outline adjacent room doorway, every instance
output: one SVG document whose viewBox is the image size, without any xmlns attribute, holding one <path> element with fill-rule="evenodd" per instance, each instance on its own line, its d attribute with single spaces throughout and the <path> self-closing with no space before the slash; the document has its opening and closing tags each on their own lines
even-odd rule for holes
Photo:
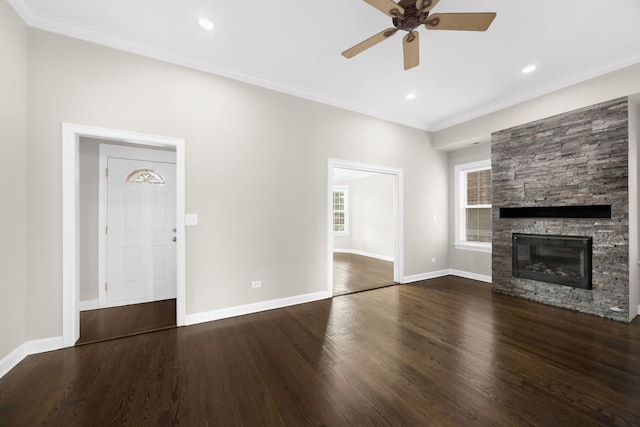
<svg viewBox="0 0 640 427">
<path fill-rule="evenodd" d="M 402 276 L 402 169 L 338 160 L 330 160 L 328 171 L 328 255 L 330 268 L 328 273 L 330 285 L 329 291 L 335 296 L 401 283 Z"/>
</svg>

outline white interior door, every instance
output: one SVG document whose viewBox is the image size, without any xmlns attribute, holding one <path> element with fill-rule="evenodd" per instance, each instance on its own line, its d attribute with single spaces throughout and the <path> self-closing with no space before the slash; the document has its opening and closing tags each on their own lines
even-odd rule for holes
<svg viewBox="0 0 640 427">
<path fill-rule="evenodd" d="M 107 186 L 106 229 L 106 278 L 100 306 L 106 307 L 176 298 L 176 183 L 175 163 L 166 162 L 107 157 Z"/>
</svg>

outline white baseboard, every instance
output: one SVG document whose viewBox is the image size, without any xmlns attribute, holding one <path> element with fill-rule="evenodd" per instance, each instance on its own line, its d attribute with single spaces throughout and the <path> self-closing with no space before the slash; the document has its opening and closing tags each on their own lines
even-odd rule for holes
<svg viewBox="0 0 640 427">
<path fill-rule="evenodd" d="M 450 270 L 447 269 L 415 275 L 409 276 L 405 276 L 402 281 L 402 283 L 410 283 L 423 280 L 427 280 L 445 276 L 451 274 Z"/>
<path fill-rule="evenodd" d="M 132 300 L 122 301 L 114 303 L 107 303 L 100 307 L 95 308 L 106 308 L 121 307 L 130 305 L 134 305 L 147 303 L 161 301 L 169 299 L 175 299 L 177 294 L 173 293 L 174 294 L 170 294 L 158 296 L 154 296 L 145 298 L 141 298 Z"/>
<path fill-rule="evenodd" d="M 23 344 L 4 357 L 0 362 L 0 378 L 1 378 L 12 369 L 26 357 L 27 353 L 26 344 Z"/>
<path fill-rule="evenodd" d="M 185 320 L 186 325 L 191 325 L 238 316 L 274 309 L 325 299 L 332 298 L 332 292 L 324 291 L 320 292 L 273 300 L 233 307 L 206 312 L 186 315 Z"/>
<path fill-rule="evenodd" d="M 0 379 L 17 365 L 25 358 L 30 355 L 61 349 L 63 346 L 63 342 L 62 337 L 55 337 L 46 339 L 34 340 L 25 342 L 6 356 L 0 361 Z"/>
<path fill-rule="evenodd" d="M 489 283 L 492 283 L 492 276 L 478 274 L 476 273 L 472 273 L 454 269 L 450 269 L 450 274 L 456 276 L 470 279 Z"/>
<path fill-rule="evenodd" d="M 27 355 L 37 354 L 40 353 L 57 350 L 63 348 L 63 339 L 60 335 L 60 337 L 56 337 L 36 340 L 29 341 L 26 343 L 27 347 Z"/>
<path fill-rule="evenodd" d="M 423 280 L 427 280 L 445 276 L 450 275 L 491 283 L 493 277 L 484 275 L 477 274 L 454 269 L 445 269 L 437 271 L 404 277 L 402 283 L 410 283 Z"/>
<path fill-rule="evenodd" d="M 333 253 L 345 253 L 363 256 L 382 260 L 387 261 L 394 262 L 394 256 L 389 256 L 378 254 L 352 249 L 333 249 Z"/>
<path fill-rule="evenodd" d="M 99 308 L 99 300 L 97 299 L 93 299 L 91 300 L 79 301 L 78 307 L 79 311 L 83 311 L 94 310 Z"/>
<path fill-rule="evenodd" d="M 155 296 L 147 298 L 141 299 L 137 299 L 134 301 L 129 301 L 125 303 L 121 303 L 109 304 L 102 307 L 99 306 L 99 299 L 96 299 L 81 301 L 78 302 L 78 308 L 80 312 L 84 311 L 95 310 L 101 308 L 122 307 L 122 306 L 139 304 L 159 301 L 163 300 L 176 298 L 176 294 L 169 294 L 171 295 L 159 296 Z"/>
</svg>

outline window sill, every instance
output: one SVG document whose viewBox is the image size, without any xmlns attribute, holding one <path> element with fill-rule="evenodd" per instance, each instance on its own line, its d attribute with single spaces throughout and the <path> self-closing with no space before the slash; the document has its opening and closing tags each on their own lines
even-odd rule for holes
<svg viewBox="0 0 640 427">
<path fill-rule="evenodd" d="M 474 251 L 479 252 L 490 253 L 492 252 L 492 248 L 491 244 L 476 243 L 464 242 L 458 242 L 454 244 L 455 249 Z"/>
<path fill-rule="evenodd" d="M 335 236 L 342 237 L 349 236 L 349 233 L 347 232 L 334 232 L 333 235 Z"/>
</svg>

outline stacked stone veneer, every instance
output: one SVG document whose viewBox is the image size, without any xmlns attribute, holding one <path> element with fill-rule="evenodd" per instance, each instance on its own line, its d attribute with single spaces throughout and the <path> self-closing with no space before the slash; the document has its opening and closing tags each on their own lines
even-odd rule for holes
<svg viewBox="0 0 640 427">
<path fill-rule="evenodd" d="M 494 291 L 626 322 L 629 318 L 628 166 L 628 98 L 618 99 L 498 132 L 492 134 L 492 189 L 493 193 L 492 278 Z M 593 237 L 593 290 L 586 290 L 527 279 L 512 277 L 512 233 L 523 233 Z M 499 219 L 499 207 L 515 207 L 593 205 L 611 204 L 612 208 L 612 219 Z"/>
</svg>

